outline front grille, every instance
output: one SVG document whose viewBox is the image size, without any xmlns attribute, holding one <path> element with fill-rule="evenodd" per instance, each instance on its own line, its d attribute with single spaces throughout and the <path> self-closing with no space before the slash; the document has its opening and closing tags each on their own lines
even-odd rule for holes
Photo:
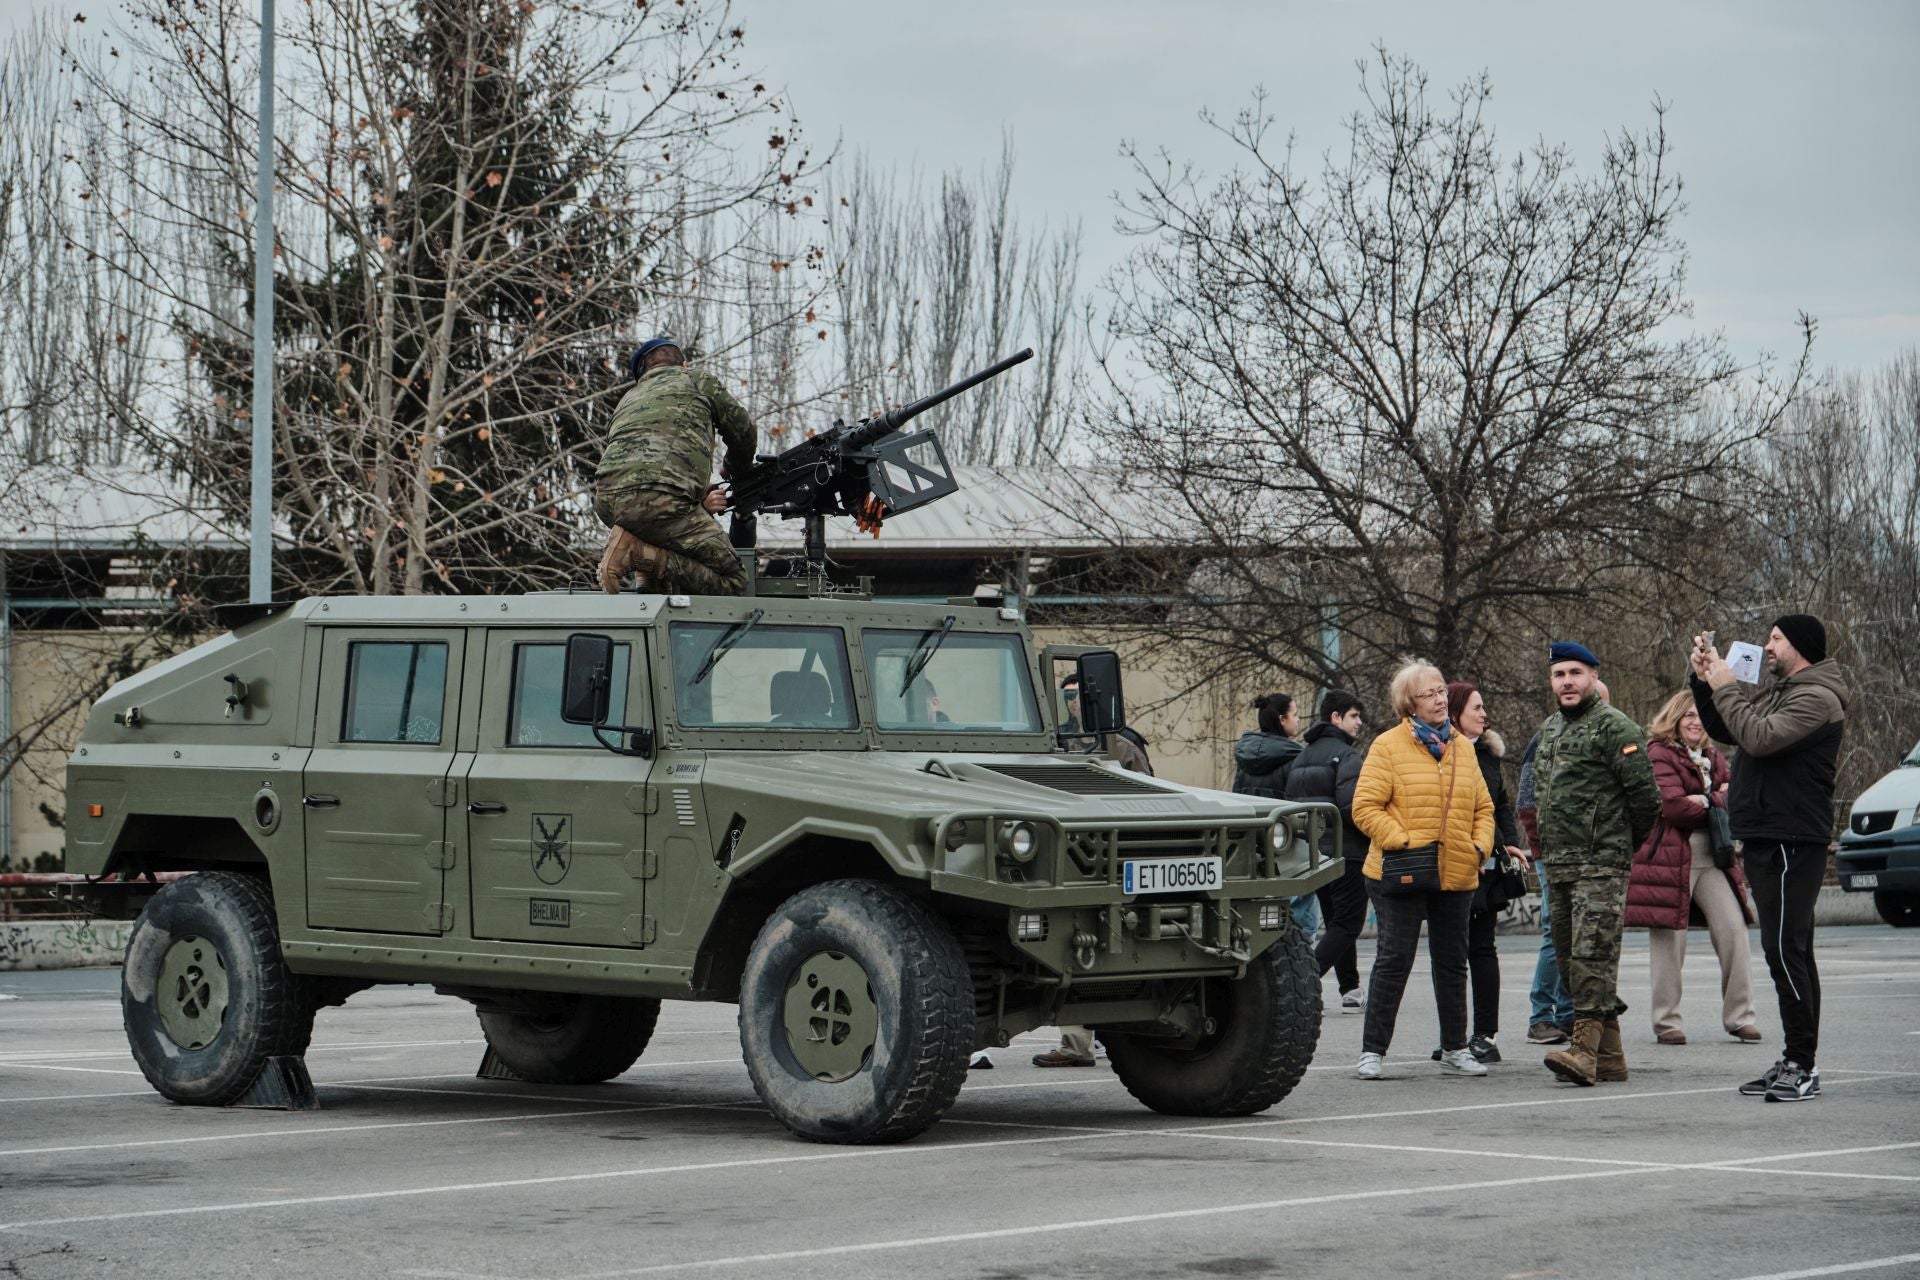
<svg viewBox="0 0 1920 1280">
<path fill-rule="evenodd" d="M 1119 860 L 1204 855 L 1223 857 L 1227 876 L 1249 876 L 1254 874 L 1259 837 L 1258 829 L 1202 827 L 1188 828 L 1151 827 L 1069 830 L 1066 849 L 1069 859 L 1087 880 L 1108 881 L 1112 867 L 1110 852 Z"/>
<path fill-rule="evenodd" d="M 1884 855 L 1847 857 L 1837 869 L 1844 873 L 1867 873 L 1885 871 L 1888 866 L 1888 856 Z"/>
<path fill-rule="evenodd" d="M 1891 830 L 1897 811 L 1875 811 L 1864 813 L 1854 813 L 1851 818 L 1850 829 L 1855 835 L 1870 835 Z"/>
<path fill-rule="evenodd" d="M 1090 764 L 1054 765 L 1031 765 L 1000 764 L 980 766 L 985 769 L 1025 782 L 1073 794 L 1083 795 L 1167 794 L 1166 789 Z"/>
</svg>

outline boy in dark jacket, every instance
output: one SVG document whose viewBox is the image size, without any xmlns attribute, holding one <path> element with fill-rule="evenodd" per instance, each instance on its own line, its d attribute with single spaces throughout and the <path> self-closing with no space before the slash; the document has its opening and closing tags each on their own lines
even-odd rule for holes
<svg viewBox="0 0 1920 1280">
<path fill-rule="evenodd" d="M 1321 975 L 1334 968 L 1343 1011 L 1357 1014 L 1364 1006 L 1359 990 L 1356 943 L 1367 916 L 1368 900 L 1362 869 L 1370 843 L 1352 823 L 1351 804 L 1365 755 L 1356 744 L 1364 722 L 1363 708 L 1353 693 L 1331 689 L 1321 700 L 1317 721 L 1307 732 L 1304 745 L 1287 770 L 1284 798 L 1291 801 L 1324 801 L 1334 803 L 1340 811 L 1339 850 L 1344 862 L 1343 875 L 1316 891 L 1325 920 L 1325 932 L 1316 944 L 1315 955 Z M 1335 832 L 1328 830 L 1322 852 L 1334 857 Z"/>
</svg>

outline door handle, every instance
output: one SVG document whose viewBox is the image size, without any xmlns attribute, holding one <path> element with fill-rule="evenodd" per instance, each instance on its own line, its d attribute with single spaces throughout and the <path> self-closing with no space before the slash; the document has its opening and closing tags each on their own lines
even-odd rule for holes
<svg viewBox="0 0 1920 1280">
<path fill-rule="evenodd" d="M 507 807 L 504 803 L 475 801 L 468 804 L 467 809 L 470 814 L 477 815 L 497 815 L 507 812 Z"/>
<path fill-rule="evenodd" d="M 340 802 L 338 796 L 321 794 L 308 794 L 303 796 L 303 806 L 310 808 L 326 808 L 337 807 Z"/>
</svg>

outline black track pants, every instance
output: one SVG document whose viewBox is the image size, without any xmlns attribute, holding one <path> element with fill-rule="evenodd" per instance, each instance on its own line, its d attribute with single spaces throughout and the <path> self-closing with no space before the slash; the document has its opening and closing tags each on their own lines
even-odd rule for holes
<svg viewBox="0 0 1920 1280">
<path fill-rule="evenodd" d="M 1784 1039 L 1784 1057 L 1810 1071 L 1816 1064 L 1821 992 L 1814 951 L 1814 909 L 1828 865 L 1828 847 L 1823 843 L 1792 844 L 1775 841 L 1744 841 L 1744 867 L 1757 911 L 1764 953 L 1777 993 Z"/>
</svg>

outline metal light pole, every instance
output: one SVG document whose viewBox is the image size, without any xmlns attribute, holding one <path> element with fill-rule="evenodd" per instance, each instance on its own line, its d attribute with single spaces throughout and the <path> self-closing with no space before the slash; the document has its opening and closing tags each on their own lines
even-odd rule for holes
<svg viewBox="0 0 1920 1280">
<path fill-rule="evenodd" d="M 274 0 L 261 0 L 260 91 L 257 184 L 255 215 L 255 253 L 252 418 L 252 455 L 249 599 L 254 604 L 271 600 L 272 534 L 271 472 L 274 383 L 272 330 L 274 225 L 273 216 L 273 156 Z"/>
</svg>

